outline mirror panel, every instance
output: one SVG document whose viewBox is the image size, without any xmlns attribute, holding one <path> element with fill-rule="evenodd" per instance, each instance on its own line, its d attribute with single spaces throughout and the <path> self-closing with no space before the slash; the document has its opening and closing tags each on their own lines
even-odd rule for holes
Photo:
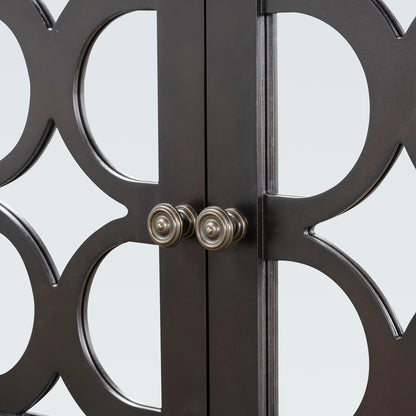
<svg viewBox="0 0 416 416">
<path fill-rule="evenodd" d="M 329 278 L 320 272 L 301 264 L 286 262 L 278 262 L 278 310 L 279 416 L 297 416 L 301 415 L 316 416 L 352 416 L 360 404 L 366 388 L 369 371 L 369 358 L 365 334 L 358 315 L 352 304 L 342 290 Z"/>
<path fill-rule="evenodd" d="M 117 170 L 139 180 L 158 182 L 158 105 L 157 46 L 157 15 L 155 11 L 138 11 L 121 16 L 110 24 L 99 36 L 92 48 L 85 71 L 84 89 L 85 113 L 93 139 L 102 153 L 102 157 Z"/>
<path fill-rule="evenodd" d="M 404 150 L 389 173 L 378 188 L 368 198 L 352 209 L 341 215 L 318 225 L 315 229 L 316 233 L 323 236 L 344 251 L 366 270 L 382 291 L 395 312 L 404 330 L 416 312 L 416 284 L 414 266 L 414 236 L 416 232 L 416 225 L 414 221 L 414 214 L 416 210 L 416 195 L 413 190 L 416 183 L 416 171 L 406 151 Z"/>
<path fill-rule="evenodd" d="M 277 40 L 276 44 L 277 64 L 277 86 L 278 116 L 277 127 L 278 145 L 279 193 L 287 195 L 306 196 L 316 195 L 333 187 L 345 177 L 355 164 L 363 148 L 369 125 L 369 93 L 364 71 L 353 49 L 341 35 L 327 24 L 313 17 L 296 13 L 283 13 L 277 15 Z"/>
<path fill-rule="evenodd" d="M 30 83 L 29 76 L 24 56 L 19 44 L 16 38 L 9 28 L 0 20 L 0 47 L 2 51 L 2 59 L 0 69 L 0 159 L 7 155 L 15 146 L 19 140 L 24 130 L 29 109 L 30 97 Z"/>
<path fill-rule="evenodd" d="M 160 305 L 159 282 L 159 250 L 158 246 L 133 243 L 127 243 L 117 248 L 107 255 L 99 267 L 94 278 L 89 296 L 87 314 L 91 345 L 99 362 L 110 379 L 126 397 L 138 403 L 158 408 L 162 408 L 161 387 Z"/>
<path fill-rule="evenodd" d="M 50 12 L 53 16 L 55 20 L 56 21 L 68 3 L 68 0 L 44 0 L 44 3 Z"/>
<path fill-rule="evenodd" d="M 416 15 L 416 3 L 412 0 L 382 0 L 390 9 L 394 15 L 401 25 L 404 31 L 406 32 L 410 26 L 414 19 Z"/>
<path fill-rule="evenodd" d="M 30 410 L 30 415 L 54 416 L 85 416 L 85 414 L 79 407 L 68 391 L 62 379 L 59 379 L 58 381 L 49 393 Z"/>
<path fill-rule="evenodd" d="M 96 231 L 107 223 L 126 214 L 126 208 L 106 195 L 84 174 L 70 154 L 58 132 L 57 132 L 41 157 L 31 169 L 16 180 L 0 188 L 0 199 L 9 205 L 32 226 L 42 239 L 51 255 L 59 271 L 62 272 L 71 257 L 86 239 Z"/>
<path fill-rule="evenodd" d="M 2 341 L 0 343 L 0 375 L 5 373 L 11 369 L 20 359 L 25 351 L 30 339 L 34 321 L 34 303 L 32 291 L 28 274 L 23 261 L 18 252 L 9 240 L 0 233 L 1 272 L 0 273 L 0 332 Z"/>
</svg>

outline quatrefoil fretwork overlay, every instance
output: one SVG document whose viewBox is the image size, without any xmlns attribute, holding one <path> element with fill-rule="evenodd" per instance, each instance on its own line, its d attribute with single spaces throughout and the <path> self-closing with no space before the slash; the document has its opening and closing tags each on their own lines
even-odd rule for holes
<svg viewBox="0 0 416 416">
<path fill-rule="evenodd" d="M 356 415 L 410 416 L 416 414 L 416 317 L 412 320 L 404 333 L 382 293 L 365 271 L 352 259 L 331 244 L 314 234 L 313 226 L 353 208 L 371 193 L 388 173 L 404 146 L 416 167 L 416 23 L 412 24 L 405 35 L 392 14 L 380 0 L 265 0 L 263 12 L 268 13 L 297 12 L 307 14 L 324 21 L 340 32 L 354 49 L 363 67 L 367 79 L 370 95 L 370 126 L 365 144 L 359 159 L 348 175 L 338 185 L 323 193 L 312 197 L 296 198 L 277 195 L 267 195 L 264 200 L 265 208 L 266 258 L 272 260 L 286 260 L 303 263 L 319 270 L 336 282 L 344 291 L 356 308 L 364 328 L 369 348 L 370 370 L 366 392 Z M 316 336 L 330 336 L 330 331 L 320 334 Z"/>
<path fill-rule="evenodd" d="M 84 117 L 82 74 L 90 50 L 98 34 L 113 20 L 123 14 L 139 10 L 157 10 L 167 14 L 170 6 L 162 6 L 155 0 L 71 0 L 56 23 L 44 5 L 34 0 L 0 0 L 0 20 L 6 24 L 15 35 L 23 51 L 31 81 L 31 97 L 29 113 L 23 134 L 14 149 L 0 161 L 0 185 L 5 186 L 27 172 L 41 155 L 57 127 L 72 156 L 88 177 L 107 194 L 128 208 L 128 216 L 109 223 L 89 237 L 75 253 L 60 277 L 48 252 L 34 230 L 16 213 L 0 203 L 0 232 L 10 240 L 21 256 L 28 271 L 35 301 L 35 320 L 31 338 L 23 357 L 10 371 L 0 377 L 0 414 L 23 414 L 44 396 L 61 377 L 79 405 L 86 414 L 113 414 L 129 416 L 148 415 L 160 409 L 151 409 L 129 400 L 112 384 L 99 364 L 90 345 L 84 317 L 84 301 L 88 296 L 88 288 L 95 271 L 105 255 L 114 248 L 126 242 L 150 243 L 145 224 L 146 215 L 157 202 L 159 189 L 158 185 L 134 180 L 117 172 L 101 154 L 94 142 Z"/>
</svg>

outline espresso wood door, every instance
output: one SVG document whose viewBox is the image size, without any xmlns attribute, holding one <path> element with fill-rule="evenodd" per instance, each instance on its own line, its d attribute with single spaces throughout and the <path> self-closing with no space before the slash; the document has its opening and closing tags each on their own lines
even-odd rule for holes
<svg viewBox="0 0 416 416">
<path fill-rule="evenodd" d="M 79 167 L 103 192 L 126 207 L 128 214 L 107 224 L 88 238 L 74 254 L 61 275 L 57 271 L 52 257 L 32 226 L 5 205 L 0 206 L 0 232 L 10 240 L 21 255 L 27 269 L 34 295 L 35 313 L 33 332 L 24 355 L 11 370 L 0 376 L 0 414 L 30 414 L 30 408 L 47 394 L 60 376 L 73 398 L 86 415 L 132 415 L 207 416 L 206 289 L 206 271 L 205 252 L 195 239 L 185 241 L 173 250 L 160 248 L 160 269 L 161 409 L 153 408 L 130 400 L 109 378 L 96 355 L 90 340 L 86 315 L 89 291 L 97 269 L 110 251 L 128 242 L 153 244 L 147 229 L 147 216 L 154 205 L 165 202 L 176 205 L 186 203 L 201 211 L 205 201 L 205 121 L 204 0 L 161 1 L 157 0 L 70 0 L 56 23 L 44 3 L 30 0 L 14 1 L 0 1 L 0 20 L 6 24 L 16 37 L 24 54 L 31 82 L 31 102 L 26 127 L 16 146 L 0 163 L 0 182 L 6 188 L 23 175 L 31 175 L 31 167 L 40 161 L 56 128 Z M 84 72 L 90 51 L 101 31 L 115 19 L 127 13 L 153 9 L 157 14 L 157 28 L 159 147 L 159 183 L 151 183 L 133 179 L 116 170 L 103 154 L 98 145 L 101 137 L 94 137 L 89 129 L 84 106 Z M 122 286 L 125 267 L 113 277 Z M 88 198 L 78 202 L 88 204 Z M 138 276 L 146 270 L 136 270 Z M 77 218 L 67 219 L 76 222 Z"/>
</svg>

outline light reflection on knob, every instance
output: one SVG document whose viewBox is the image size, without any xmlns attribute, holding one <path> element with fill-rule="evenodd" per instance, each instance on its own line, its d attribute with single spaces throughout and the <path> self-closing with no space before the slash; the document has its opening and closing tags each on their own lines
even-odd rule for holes
<svg viewBox="0 0 416 416">
<path fill-rule="evenodd" d="M 153 241 L 161 247 L 174 247 L 181 241 L 190 238 L 194 233 L 197 214 L 190 205 L 184 204 L 174 207 L 170 204 L 166 203 L 162 203 L 155 206 L 148 215 L 147 224 L 148 231 Z"/>
<path fill-rule="evenodd" d="M 225 210 L 219 207 L 214 206 L 204 209 L 197 218 L 196 227 L 196 233 L 198 240 L 203 247 L 211 251 L 219 251 L 228 248 L 230 245 L 239 241 L 246 235 L 247 227 L 247 221 L 244 215 L 234 208 L 230 208 Z"/>
</svg>

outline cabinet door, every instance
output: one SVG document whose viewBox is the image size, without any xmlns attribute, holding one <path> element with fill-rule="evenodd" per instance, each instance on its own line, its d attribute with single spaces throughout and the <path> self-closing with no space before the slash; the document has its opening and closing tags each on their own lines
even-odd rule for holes
<svg viewBox="0 0 416 416">
<path fill-rule="evenodd" d="M 14 148 L 0 162 L 0 177 L 3 193 L 0 209 L 0 232 L 14 245 L 26 267 L 34 297 L 34 322 L 30 340 L 20 360 L 0 377 L 0 414 L 30 414 L 32 406 L 53 392 L 55 383 L 60 379 L 85 415 L 133 416 L 159 414 L 170 416 L 203 416 L 207 414 L 206 333 L 206 275 L 205 252 L 195 239 L 184 240 L 176 248 L 159 248 L 158 276 L 152 276 L 144 257 L 143 263 L 121 264 L 107 276 L 114 290 L 101 292 L 103 308 L 113 309 L 113 293 L 129 294 L 128 302 L 146 302 L 139 286 L 127 287 L 125 276 L 135 274 L 138 280 L 154 279 L 160 311 L 142 309 L 142 316 L 137 316 L 137 321 L 158 326 L 150 331 L 160 343 L 160 357 L 148 357 L 159 362 L 160 372 L 137 382 L 137 394 L 156 378 L 160 380 L 160 403 L 140 403 L 128 396 L 112 377 L 94 342 L 88 304 L 101 268 L 120 247 L 135 243 L 139 258 L 142 245 L 155 245 L 147 232 L 148 213 L 160 202 L 175 206 L 186 203 L 199 211 L 203 208 L 205 193 L 204 0 L 70 0 L 56 22 L 42 1 L 0 1 L 0 19 L 15 36 L 23 52 L 30 80 L 30 109 L 23 133 Z M 146 181 L 147 177 L 135 179 L 117 168 L 105 150 L 105 129 L 95 129 L 89 118 L 90 107 L 129 106 L 129 102 L 109 103 L 111 86 L 103 82 L 100 100 L 90 101 L 87 92 L 89 56 L 105 31 L 125 15 L 138 11 L 155 12 L 157 21 L 157 138 L 142 133 L 133 138 L 144 146 L 148 140 L 158 140 L 158 181 Z M 63 231 L 52 248 L 39 237 L 51 231 L 60 232 L 62 220 L 76 227 L 82 220 L 83 210 L 62 217 L 59 212 L 49 211 L 49 206 L 67 192 L 65 180 L 79 178 L 66 170 L 57 157 L 51 171 L 43 172 L 45 180 L 20 190 L 9 199 L 7 190 L 19 185 L 39 170 L 53 143 L 62 139 L 59 143 L 70 151 L 68 155 L 85 178 L 97 186 L 102 193 L 125 207 L 126 215 L 103 224 L 73 251 L 61 273 L 55 265 L 53 253 L 58 253 L 66 238 Z M 81 193 L 81 183 L 71 199 L 89 210 L 94 194 Z M 38 203 L 42 204 L 44 229 L 38 229 L 30 220 L 32 210 Z M 144 326 L 135 326 L 134 316 L 127 316 L 131 324 L 126 331 L 138 333 L 145 344 L 150 335 Z M 45 196 L 41 189 L 47 182 L 55 178 L 66 178 Z M 146 102 L 136 109 L 137 124 L 146 119 Z M 123 121 L 110 139 L 122 146 Z M 103 330 L 118 327 L 103 310 Z M 107 337 L 107 351 L 120 335 L 117 331 Z M 123 347 L 112 364 L 117 368 L 117 360 L 125 360 Z M 54 413 L 63 415 L 68 411 L 63 404 Z M 137 164 L 146 162 L 138 150 Z M 98 217 L 101 213 L 101 206 L 94 206 Z M 125 157 L 133 157 L 126 146 Z M 24 304 L 15 313 L 24 313 Z M 123 39 L 119 39 L 119 48 L 123 49 Z M 10 334 L 2 333 L 3 342 Z M 124 82 L 121 74 L 115 81 Z M 61 135 L 50 140 L 56 131 Z M 128 53 L 139 53 L 133 48 Z"/>
<path fill-rule="evenodd" d="M 277 24 L 278 38 L 270 37 L 271 55 L 278 49 L 277 71 L 285 64 L 278 58 L 294 58 L 293 74 L 280 77 L 277 88 L 282 93 L 278 111 L 283 113 L 277 146 L 283 166 L 279 166 L 279 188 L 273 183 L 264 199 L 265 227 L 265 259 L 284 263 L 275 282 L 279 281 L 279 308 L 282 338 L 279 342 L 279 401 L 276 383 L 272 397 L 279 415 L 295 414 L 382 415 L 410 415 L 416 412 L 414 352 L 415 341 L 413 236 L 414 209 L 407 210 L 416 200 L 412 183 L 415 163 L 414 108 L 416 93 L 414 82 L 415 59 L 413 51 L 415 36 L 412 3 L 390 1 L 264 0 L 263 8 L 272 29 Z M 332 68 L 326 79 L 320 78 L 315 65 L 329 58 L 322 72 Z M 297 38 L 299 43 L 288 52 L 288 39 Z M 302 88 L 306 101 L 299 99 L 299 84 Z M 288 85 L 292 82 L 292 95 L 288 95 Z M 281 27 L 287 27 L 286 33 L 278 34 Z M 349 130 L 357 122 L 362 128 Z M 288 171 L 300 181 L 292 181 Z M 288 117 L 288 108 L 292 106 L 292 114 Z M 310 177 L 319 178 L 313 184 Z M 271 335 L 277 340 L 276 331 Z"/>
</svg>

